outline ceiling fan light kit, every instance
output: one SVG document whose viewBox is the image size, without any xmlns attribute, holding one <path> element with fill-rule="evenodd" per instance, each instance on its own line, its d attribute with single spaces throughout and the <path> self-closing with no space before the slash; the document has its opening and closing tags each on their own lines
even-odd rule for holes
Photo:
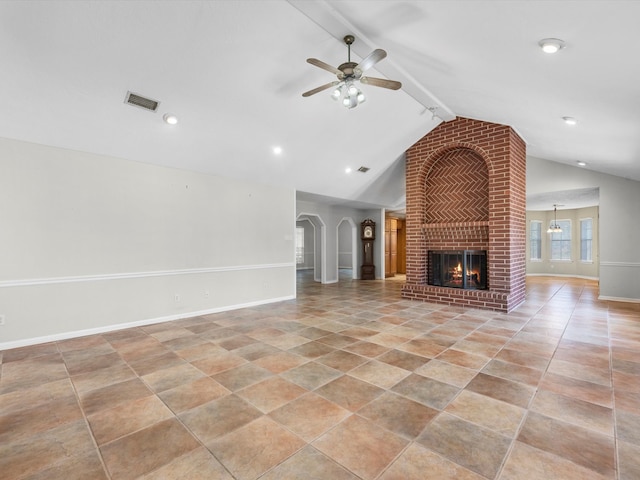
<svg viewBox="0 0 640 480">
<path fill-rule="evenodd" d="M 337 101 L 341 100 L 342 105 L 349 109 L 353 108 L 366 101 L 366 98 L 362 91 L 357 88 L 350 80 L 341 85 L 338 85 L 332 94 L 332 98 Z"/>
<path fill-rule="evenodd" d="M 384 50 L 377 49 L 372 52 L 359 63 L 352 62 L 350 56 L 350 46 L 355 41 L 355 37 L 351 35 L 344 36 L 344 41 L 348 48 L 348 57 L 347 61 L 336 68 L 326 63 L 314 58 L 307 59 L 307 62 L 315 66 L 323 69 L 335 74 L 338 80 L 326 84 L 308 91 L 302 94 L 304 98 L 315 94 L 335 86 L 331 96 L 334 100 L 339 101 L 348 109 L 352 109 L 366 101 L 366 97 L 356 84 L 358 82 L 365 84 L 395 90 L 401 89 L 401 83 L 396 81 L 371 77 L 364 77 L 363 73 L 381 60 L 385 58 L 387 54 Z"/>
</svg>

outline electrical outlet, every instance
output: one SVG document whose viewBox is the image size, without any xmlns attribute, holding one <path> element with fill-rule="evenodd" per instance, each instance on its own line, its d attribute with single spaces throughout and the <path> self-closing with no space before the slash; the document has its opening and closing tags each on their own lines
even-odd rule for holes
<svg viewBox="0 0 640 480">
<path fill-rule="evenodd" d="M 180 296 L 179 294 L 175 294 L 174 298 L 175 302 L 180 302 Z"/>
<path fill-rule="evenodd" d="M 0 326 L 6 325 L 5 324 L 5 315 L 0 315 Z"/>
</svg>

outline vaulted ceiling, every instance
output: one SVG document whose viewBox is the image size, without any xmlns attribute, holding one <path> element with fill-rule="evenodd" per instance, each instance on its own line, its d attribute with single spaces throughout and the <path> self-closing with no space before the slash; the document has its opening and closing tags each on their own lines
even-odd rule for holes
<svg viewBox="0 0 640 480">
<path fill-rule="evenodd" d="M 403 195 L 397 186 L 403 152 L 442 121 L 462 116 L 510 125 L 526 140 L 529 155 L 572 165 L 584 160 L 590 169 L 640 181 L 640 65 L 638 61 L 640 2 L 622 1 L 318 1 L 251 0 L 171 1 L 4 1 L 0 3 L 0 137 L 15 139 L 125 158 L 132 160 L 291 187 L 312 194 L 392 208 L 402 207 Z M 351 58 L 357 62 L 375 48 L 386 49 L 388 56 L 367 73 L 403 82 L 403 89 L 396 91 L 362 85 L 368 101 L 351 111 L 330 99 L 330 89 L 304 99 L 300 93 L 334 80 L 332 74 L 305 62 L 310 56 L 336 66 L 346 61 L 347 51 L 342 39 L 348 33 L 356 36 Z M 161 102 L 155 114 L 123 103 L 128 90 Z M 554 56 L 542 53 L 537 42 L 546 37 L 561 38 L 567 46 Z M 176 115 L 180 123 L 171 127 L 161 120 L 167 111 Z M 565 116 L 576 117 L 578 124 L 570 127 L 561 120 Z M 361 165 L 371 169 L 365 174 L 356 171 Z M 274 146 L 282 147 L 282 154 L 273 154 Z"/>
</svg>

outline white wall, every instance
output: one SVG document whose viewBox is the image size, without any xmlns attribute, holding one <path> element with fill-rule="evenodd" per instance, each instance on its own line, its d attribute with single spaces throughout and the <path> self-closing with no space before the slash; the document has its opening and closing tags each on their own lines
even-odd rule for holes
<svg viewBox="0 0 640 480">
<path fill-rule="evenodd" d="M 359 226 L 354 235 L 353 233 L 351 224 L 347 221 L 343 221 L 338 228 L 338 267 L 341 269 L 349 269 L 353 268 L 353 259 L 357 252 L 352 251 L 352 239 L 355 234 L 356 238 L 359 234 Z"/>
<path fill-rule="evenodd" d="M 599 275 L 598 234 L 599 227 L 598 216 L 598 206 L 577 209 L 557 210 L 557 221 L 566 220 L 571 221 L 571 234 L 572 242 L 571 261 L 551 261 L 551 235 L 545 232 L 554 219 L 554 211 L 526 211 L 526 232 L 527 236 L 526 249 L 526 274 L 574 276 L 593 279 L 597 279 Z M 580 221 L 587 218 L 592 219 L 593 236 L 592 243 L 592 262 L 582 262 L 580 258 Z M 530 227 L 533 220 L 541 222 L 542 230 L 541 261 L 532 261 L 530 251 Z"/>
<path fill-rule="evenodd" d="M 599 188 L 600 195 L 599 208 L 599 257 L 600 298 L 634 301 L 640 301 L 640 223 L 638 215 L 640 211 L 640 182 L 591 171 L 585 169 L 527 156 L 527 194 L 535 194 L 585 188 Z"/>
<path fill-rule="evenodd" d="M 295 194 L 293 190 L 269 187 L 113 158 L 0 138 L 0 314 L 5 316 L 5 325 L 0 327 L 0 349 L 136 324 L 223 310 L 295 297 L 295 255 L 294 242 Z"/>
</svg>

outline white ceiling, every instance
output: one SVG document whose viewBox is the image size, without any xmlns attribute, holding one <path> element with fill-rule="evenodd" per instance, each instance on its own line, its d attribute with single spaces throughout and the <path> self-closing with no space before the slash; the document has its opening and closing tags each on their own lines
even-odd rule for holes
<svg viewBox="0 0 640 480">
<path fill-rule="evenodd" d="M 640 64 L 637 53 L 640 42 L 640 1 L 336 1 L 322 2 L 271 0 L 239 1 L 4 1 L 0 4 L 0 137 L 10 138 L 289 187 L 316 195 L 397 208 L 401 197 L 384 173 L 394 171 L 405 150 L 443 120 L 461 116 L 510 125 L 525 139 L 529 155 L 573 165 L 580 159 L 591 169 L 640 181 Z M 346 61 L 345 34 L 356 34 L 351 57 L 357 62 L 376 47 L 386 49 L 388 57 L 367 73 L 403 82 L 400 92 L 363 85 L 368 102 L 350 111 L 329 99 L 329 90 L 305 99 L 300 93 L 333 80 L 332 74 L 305 63 L 311 56 L 336 66 Z M 156 114 L 123 103 L 128 90 L 161 101 Z M 545 37 L 563 38 L 567 47 L 556 55 L 543 55 L 536 42 Z M 161 121 L 165 112 L 177 114 L 180 123 L 172 128 Z M 571 128 L 561 121 L 561 116 L 574 116 L 580 123 Z M 370 167 L 370 172 L 345 174 L 345 168 Z M 271 152 L 276 144 L 284 149 L 279 157 Z"/>
<path fill-rule="evenodd" d="M 537 194 L 527 195 L 527 211 L 547 211 L 552 210 L 555 204 L 558 210 L 576 209 L 599 205 L 599 188 L 583 188 L 561 191 L 554 191 Z"/>
</svg>

